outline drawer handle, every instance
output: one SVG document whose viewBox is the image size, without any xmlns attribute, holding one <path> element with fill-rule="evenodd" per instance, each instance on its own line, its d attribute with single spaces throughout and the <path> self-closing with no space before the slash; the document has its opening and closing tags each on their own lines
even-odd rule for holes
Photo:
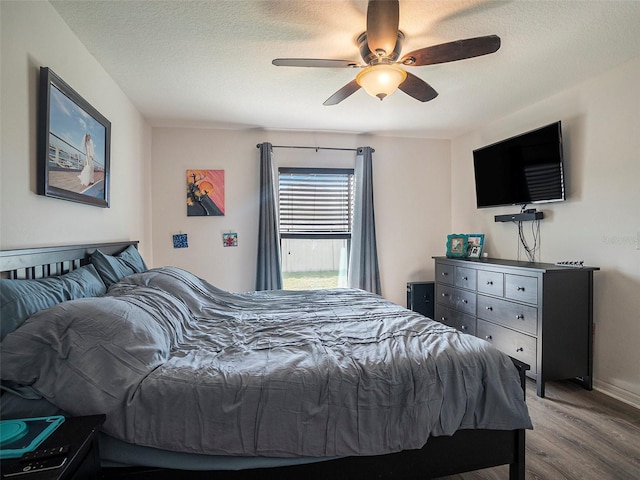
<svg viewBox="0 0 640 480">
<path fill-rule="evenodd" d="M 493 308 L 491 306 L 487 306 L 486 308 L 485 306 L 486 310 L 490 311 L 493 311 Z"/>
<path fill-rule="evenodd" d="M 447 293 L 442 293 L 442 297 L 447 297 L 450 295 Z"/>
<path fill-rule="evenodd" d="M 464 302 L 462 303 L 468 304 L 468 300 L 466 299 L 461 300 Z"/>
<path fill-rule="evenodd" d="M 484 337 L 486 338 L 484 339 L 488 340 L 492 340 L 492 336 L 490 335 L 488 335 Z"/>
<path fill-rule="evenodd" d="M 442 272 L 441 275 L 444 276 L 448 276 L 448 272 Z"/>
<path fill-rule="evenodd" d="M 516 350 L 516 352 L 522 352 L 524 351 L 523 347 L 518 347 Z"/>
<path fill-rule="evenodd" d="M 516 315 L 516 319 L 521 320 L 525 319 L 524 318 L 524 315 L 518 314 Z"/>
<path fill-rule="evenodd" d="M 461 326 L 461 330 L 467 330 L 467 326 L 463 325 Z"/>
<path fill-rule="evenodd" d="M 442 317 L 441 318 L 441 322 L 445 322 L 446 321 L 446 317 L 444 316 Z"/>
<path fill-rule="evenodd" d="M 469 279 L 467 278 L 469 277 L 465 276 L 463 277 L 462 277 L 464 281 L 467 281 Z"/>
<path fill-rule="evenodd" d="M 489 285 L 493 285 L 493 281 L 487 281 L 486 284 Z"/>
<path fill-rule="evenodd" d="M 517 287 L 517 291 L 525 291 L 525 287 Z"/>
</svg>

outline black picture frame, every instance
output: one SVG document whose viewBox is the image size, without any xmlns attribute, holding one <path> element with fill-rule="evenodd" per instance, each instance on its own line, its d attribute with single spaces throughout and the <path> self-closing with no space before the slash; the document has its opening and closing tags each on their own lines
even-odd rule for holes
<svg viewBox="0 0 640 480">
<path fill-rule="evenodd" d="M 72 88 L 48 67 L 41 67 L 38 105 L 37 194 L 107 208 L 110 203 L 110 155 L 111 123 Z"/>
</svg>

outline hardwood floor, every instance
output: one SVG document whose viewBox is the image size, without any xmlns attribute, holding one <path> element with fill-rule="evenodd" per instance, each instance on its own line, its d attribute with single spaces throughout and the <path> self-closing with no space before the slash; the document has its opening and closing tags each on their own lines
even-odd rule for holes
<svg viewBox="0 0 640 480">
<path fill-rule="evenodd" d="M 527 402 L 535 430 L 527 431 L 526 444 L 526 480 L 640 480 L 640 411 L 597 391 L 587 391 L 573 382 L 547 382 L 546 387 L 546 397 L 542 400 L 535 395 L 535 382 L 527 380 Z M 508 467 L 497 467 L 489 469 L 441 478 L 440 480 L 508 480 Z"/>
</svg>

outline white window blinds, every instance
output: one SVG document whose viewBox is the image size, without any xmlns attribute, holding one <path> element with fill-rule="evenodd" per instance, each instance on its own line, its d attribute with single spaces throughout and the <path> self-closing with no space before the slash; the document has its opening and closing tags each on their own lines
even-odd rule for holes
<svg viewBox="0 0 640 480">
<path fill-rule="evenodd" d="M 353 214 L 354 188 L 354 177 L 352 169 L 279 168 L 279 208 L 280 230 L 281 238 L 303 237 L 350 238 Z"/>
</svg>

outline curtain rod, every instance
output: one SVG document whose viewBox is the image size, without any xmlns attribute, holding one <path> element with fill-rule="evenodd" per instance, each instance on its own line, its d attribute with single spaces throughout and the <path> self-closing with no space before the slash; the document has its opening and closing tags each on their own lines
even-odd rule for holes
<svg viewBox="0 0 640 480">
<path fill-rule="evenodd" d="M 298 146 L 275 145 L 272 145 L 272 148 L 280 148 L 303 149 L 312 149 L 317 151 L 320 150 L 327 150 L 348 151 L 352 151 L 357 152 L 358 149 L 350 148 L 323 147 Z M 260 148 L 260 144 L 256 144 L 257 148 Z"/>
</svg>

